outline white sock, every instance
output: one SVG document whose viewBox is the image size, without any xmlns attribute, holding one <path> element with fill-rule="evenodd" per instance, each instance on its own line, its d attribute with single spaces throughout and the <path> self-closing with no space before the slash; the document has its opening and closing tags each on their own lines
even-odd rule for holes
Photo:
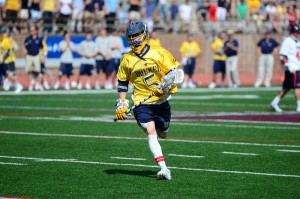
<svg viewBox="0 0 300 199">
<path fill-rule="evenodd" d="M 297 101 L 297 106 L 299 109 L 300 105 L 300 101 Z"/>
<path fill-rule="evenodd" d="M 155 134 L 151 135 L 148 135 L 148 142 L 150 150 L 152 153 L 155 159 L 155 160 L 157 163 L 161 168 L 161 169 L 165 169 L 167 168 L 164 160 L 164 156 L 163 156 L 161 147 L 157 139 L 157 135 Z"/>
<path fill-rule="evenodd" d="M 275 105 L 279 105 L 277 104 L 279 103 L 281 99 L 277 96 L 276 96 L 271 103 L 271 104 Z"/>
</svg>

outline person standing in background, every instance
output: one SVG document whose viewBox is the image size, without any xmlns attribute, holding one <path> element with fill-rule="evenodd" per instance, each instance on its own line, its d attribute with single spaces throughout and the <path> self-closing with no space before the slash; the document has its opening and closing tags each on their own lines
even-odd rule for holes
<svg viewBox="0 0 300 199">
<path fill-rule="evenodd" d="M 122 51 L 124 48 L 123 41 L 121 37 L 119 35 L 116 29 L 113 29 L 110 38 L 110 47 L 111 57 L 109 65 L 111 66 L 113 70 L 113 74 L 111 74 L 111 82 L 114 86 L 116 88 L 118 83 L 116 79 L 116 75 L 118 71 L 119 66 L 121 61 L 122 55 Z"/>
<path fill-rule="evenodd" d="M 94 42 L 93 40 L 92 42 L 92 37 L 91 33 L 87 32 L 86 35 L 86 39 L 79 44 L 78 54 L 82 57 L 81 60 L 80 70 L 79 74 L 78 83 L 77 89 L 82 89 L 82 78 L 83 76 L 87 76 L 87 78 L 85 82 L 85 88 L 88 90 L 92 89 L 91 88 L 90 82 L 90 78 L 92 74 L 95 63 L 95 57 L 97 53 L 96 46 Z"/>
<path fill-rule="evenodd" d="M 162 47 L 161 43 L 159 38 L 157 38 L 157 33 L 154 31 L 153 30 L 150 34 L 150 38 L 148 42 L 149 47 L 150 46 L 153 46 Z"/>
<path fill-rule="evenodd" d="M 238 66 L 238 47 L 239 45 L 237 40 L 235 38 L 234 40 L 233 31 L 228 31 L 228 38 L 224 45 L 224 50 L 226 57 L 227 55 L 226 64 L 226 71 L 228 82 L 228 86 L 231 88 L 235 88 L 239 87 L 240 83 L 239 79 Z"/>
<path fill-rule="evenodd" d="M 213 71 L 213 76 L 212 81 L 208 87 L 211 88 L 211 89 L 216 87 L 216 82 L 217 74 L 220 73 L 221 73 L 221 87 L 224 87 L 225 85 L 226 67 L 226 56 L 224 52 L 224 42 L 226 38 L 226 32 L 222 31 L 214 41 L 212 41 L 211 46 L 212 50 L 214 54 Z"/>
<path fill-rule="evenodd" d="M 111 57 L 110 52 L 110 40 L 108 36 L 107 37 L 107 32 L 105 28 L 101 28 L 99 31 L 99 35 L 96 39 L 95 42 L 97 53 L 96 58 L 95 56 L 96 62 L 96 72 L 95 77 L 96 81 L 95 85 L 95 89 L 100 89 L 100 74 L 101 70 L 104 74 L 105 72 L 105 79 L 104 88 L 112 88 L 112 84 L 108 81 L 108 75 L 109 65 Z"/>
<path fill-rule="evenodd" d="M 54 89 L 58 89 L 60 87 L 60 83 L 62 76 L 66 75 L 66 79 L 64 87 L 67 90 L 71 89 L 70 88 L 70 76 L 73 75 L 73 54 L 71 53 L 75 52 L 75 46 L 73 42 L 71 41 L 70 36 L 68 32 L 64 32 L 64 36 L 63 34 L 64 39 L 59 44 L 59 49 L 60 49 L 62 53 L 60 59 L 60 64 L 61 62 L 60 69 L 58 79 L 54 86 Z"/>
<path fill-rule="evenodd" d="M 192 82 L 192 77 L 194 73 L 196 65 L 196 59 L 199 55 L 201 51 L 201 50 L 198 44 L 194 39 L 194 37 L 192 34 L 188 34 L 187 36 L 187 40 L 183 42 L 180 48 L 180 51 L 182 55 L 181 65 L 183 66 L 185 75 L 183 85 L 182 83 L 182 88 L 187 88 L 185 87 L 194 88 L 197 86 Z"/>
<path fill-rule="evenodd" d="M 271 86 L 271 81 L 273 73 L 274 61 L 274 56 L 277 52 L 279 44 L 275 39 L 271 38 L 271 33 L 267 31 L 264 35 L 264 39 L 263 37 L 257 44 L 257 53 L 259 57 L 257 79 L 254 86 L 256 88 L 260 87 L 264 78 L 264 84 L 267 88 Z"/>
</svg>

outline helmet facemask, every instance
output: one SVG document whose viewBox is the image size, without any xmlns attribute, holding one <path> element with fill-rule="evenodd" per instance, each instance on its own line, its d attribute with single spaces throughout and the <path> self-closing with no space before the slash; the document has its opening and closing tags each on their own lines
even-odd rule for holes
<svg viewBox="0 0 300 199">
<path fill-rule="evenodd" d="M 127 37 L 128 42 L 132 50 L 137 53 L 141 52 L 148 42 L 149 38 L 149 36 L 146 30 L 144 31 L 143 32 L 128 36 Z"/>
</svg>

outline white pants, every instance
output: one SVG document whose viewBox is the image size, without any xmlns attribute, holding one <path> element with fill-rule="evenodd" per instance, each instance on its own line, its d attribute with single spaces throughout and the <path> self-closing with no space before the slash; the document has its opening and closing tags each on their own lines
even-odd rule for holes
<svg viewBox="0 0 300 199">
<path fill-rule="evenodd" d="M 228 82 L 228 86 L 231 87 L 234 85 L 232 84 L 238 85 L 236 86 L 240 85 L 238 69 L 238 57 L 237 55 L 235 56 L 227 57 L 226 64 L 226 71 Z"/>
<path fill-rule="evenodd" d="M 72 18 L 71 25 L 72 31 L 75 31 L 77 27 L 77 31 L 81 32 L 82 30 L 82 26 L 83 12 L 82 10 L 74 9 L 72 12 Z"/>
<path fill-rule="evenodd" d="M 255 86 L 259 86 L 262 84 L 264 77 L 264 72 L 265 74 L 265 80 L 264 82 L 265 86 L 269 86 L 271 85 L 270 83 L 272 78 L 273 70 L 274 60 L 274 56 L 271 54 L 261 54 L 259 58 L 258 69 L 257 82 L 256 80 Z"/>
</svg>

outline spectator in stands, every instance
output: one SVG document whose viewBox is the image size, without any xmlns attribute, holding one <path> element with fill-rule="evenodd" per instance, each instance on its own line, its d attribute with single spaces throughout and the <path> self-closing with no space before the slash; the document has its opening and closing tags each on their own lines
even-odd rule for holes
<svg viewBox="0 0 300 199">
<path fill-rule="evenodd" d="M 229 0 L 218 0 L 217 10 L 216 14 L 218 22 L 219 21 L 225 21 L 226 19 L 227 13 L 227 9 L 229 5 Z"/>
<path fill-rule="evenodd" d="M 95 89 L 100 89 L 100 74 L 101 70 L 104 74 L 105 72 L 105 81 L 104 88 L 112 88 L 112 84 L 110 84 L 109 77 L 109 71 L 111 71 L 113 70 L 108 67 L 110 67 L 109 63 L 110 63 L 111 56 L 110 51 L 110 40 L 107 34 L 107 32 L 105 28 L 100 28 L 99 33 L 99 34 L 96 39 L 95 42 L 97 53 L 96 58 L 95 56 L 96 62 L 96 75 L 95 77 L 96 81 L 95 85 Z"/>
<path fill-rule="evenodd" d="M 238 69 L 238 47 L 239 45 L 237 40 L 235 39 L 234 38 L 233 31 L 231 30 L 229 30 L 227 34 L 228 36 L 228 38 L 224 45 L 224 50 L 226 57 L 227 55 L 226 64 L 226 71 L 228 82 L 228 86 L 231 88 L 236 88 L 240 85 Z"/>
<path fill-rule="evenodd" d="M 151 32 L 153 31 L 153 14 L 156 9 L 156 5 L 151 1 L 153 0 L 146 0 L 146 3 L 144 5 L 144 9 L 143 11 L 146 24 L 148 28 L 148 31 Z"/>
<path fill-rule="evenodd" d="M 127 27 L 128 19 L 128 13 L 130 5 L 129 4 L 128 0 L 120 0 L 119 5 L 117 8 L 119 10 L 117 11 L 118 15 L 119 27 L 118 27 L 120 31 L 125 31 L 126 27 Z"/>
<path fill-rule="evenodd" d="M 280 20 L 279 16 L 277 12 L 277 8 L 275 3 L 277 3 L 272 0 L 267 4 L 265 8 L 266 10 L 268 22 L 268 28 L 270 31 L 274 31 L 278 33 L 281 33 Z"/>
<path fill-rule="evenodd" d="M 92 37 L 91 33 L 86 32 L 86 39 L 79 44 L 79 47 L 77 52 L 81 57 L 81 62 L 79 74 L 78 83 L 77 89 L 82 89 L 82 78 L 83 76 L 87 76 L 85 83 L 85 88 L 89 90 L 91 89 L 90 80 L 95 63 L 95 59 L 94 58 L 97 53 L 96 46 L 94 42 L 92 41 Z"/>
<path fill-rule="evenodd" d="M 37 30 L 35 26 L 31 26 L 30 29 L 30 36 L 26 37 L 24 42 L 24 46 L 23 50 L 26 57 L 25 56 L 26 61 L 25 70 L 28 74 L 28 79 L 29 85 L 28 90 L 33 90 L 33 86 L 36 84 L 40 91 L 41 90 L 43 89 L 39 83 L 41 81 L 36 80 L 36 78 L 39 78 L 39 74 L 41 69 L 41 65 L 40 54 L 39 56 L 40 51 L 43 47 L 42 40 L 38 37 Z"/>
<path fill-rule="evenodd" d="M 271 38 L 271 34 L 268 30 L 264 35 L 264 39 L 263 37 L 257 44 L 257 52 L 259 56 L 258 69 L 257 79 L 254 86 L 257 88 L 260 87 L 264 78 L 264 84 L 267 88 L 271 86 L 271 81 L 273 73 L 274 61 L 274 56 L 277 52 L 279 44 L 275 39 Z"/>
<path fill-rule="evenodd" d="M 3 20 L 3 15 L 5 3 L 5 0 L 0 0 L 0 21 L 2 24 Z M 1 86 L 1 81 L 0 84 Z"/>
<path fill-rule="evenodd" d="M 153 30 L 150 34 L 150 39 L 149 37 L 148 45 L 152 46 L 161 47 L 162 47 L 160 40 L 157 36 L 157 33 L 154 31 Z"/>
<path fill-rule="evenodd" d="M 285 18 L 287 13 L 287 9 L 285 5 L 285 2 L 283 1 L 279 1 L 276 6 L 277 8 L 277 14 L 279 19 L 279 23 L 281 28 L 281 30 L 286 30 L 288 26 L 288 23 L 286 22 L 286 18 Z"/>
<path fill-rule="evenodd" d="M 120 37 L 116 29 L 113 29 L 110 38 L 110 49 L 109 49 L 111 53 L 110 66 L 113 70 L 111 76 L 111 84 L 115 86 L 113 87 L 116 88 L 118 84 L 116 77 L 121 60 L 122 56 L 122 51 L 124 48 L 122 37 Z"/>
<path fill-rule="evenodd" d="M 57 24 L 59 27 L 59 31 L 66 31 L 68 27 L 68 22 L 72 13 L 72 0 L 59 0 L 60 4 L 60 8 L 59 15 L 58 19 Z"/>
<path fill-rule="evenodd" d="M 159 7 L 159 15 L 161 19 L 162 19 L 164 23 L 167 23 L 167 4 L 166 0 L 159 0 L 158 9 Z"/>
<path fill-rule="evenodd" d="M 261 5 L 261 4 L 260 0 L 248 0 L 248 6 L 250 14 L 251 19 L 254 21 L 257 29 L 257 32 L 261 32 L 263 26 L 263 22 L 265 19 L 265 14 L 261 9 L 260 11 Z"/>
<path fill-rule="evenodd" d="M 184 32 L 188 32 L 190 28 L 191 18 L 191 14 L 192 8 L 190 4 L 189 0 L 185 0 L 185 3 L 181 4 L 179 7 L 179 16 L 181 25 L 180 30 L 180 31 L 186 33 Z"/>
<path fill-rule="evenodd" d="M 50 88 L 48 81 L 46 77 L 47 77 L 46 70 L 46 62 L 48 51 L 47 45 L 46 43 L 48 35 L 48 33 L 46 32 L 44 32 L 44 36 L 42 37 L 41 38 L 43 47 L 41 51 L 40 50 L 41 67 L 40 75 L 41 83 L 41 87 L 47 90 L 51 89 Z M 38 90 L 38 89 L 39 88 L 35 89 Z"/>
<path fill-rule="evenodd" d="M 106 21 L 106 25 L 108 32 L 110 32 L 114 29 L 117 13 L 118 8 L 119 4 L 119 1 L 121 0 L 104 0 L 105 2 L 105 6 L 107 10 L 106 17 L 105 15 Z"/>
<path fill-rule="evenodd" d="M 249 23 L 249 10 L 248 6 L 245 1 L 246 0 L 240 0 L 240 1 L 237 5 L 236 10 L 239 21 L 239 30 L 237 31 L 243 32 Z"/>
<path fill-rule="evenodd" d="M 62 76 L 66 76 L 66 78 L 64 88 L 67 90 L 71 89 L 70 88 L 70 78 L 72 74 L 73 76 L 73 52 L 75 52 L 75 46 L 73 42 L 72 42 L 70 38 L 70 34 L 68 32 L 64 32 L 64 40 L 62 40 L 59 44 L 59 48 L 61 52 L 60 63 L 60 69 L 58 79 L 55 84 L 54 87 L 54 89 L 58 89 L 60 86 Z"/>
<path fill-rule="evenodd" d="M 15 93 L 19 93 L 23 90 L 23 86 L 17 81 L 16 72 L 15 62 L 16 60 L 16 54 L 15 54 L 18 48 L 18 46 L 16 42 L 9 33 L 4 33 L 4 35 L 2 35 L 2 42 L 0 43 L 3 53 L 3 70 L 4 68 L 3 74 L 5 78 L 4 81 L 4 87 L 3 85 L 4 90 L 9 90 L 13 87 L 15 89 Z"/>
<path fill-rule="evenodd" d="M 82 32 L 83 28 L 82 20 L 83 18 L 84 6 L 84 0 L 72 0 L 72 15 L 71 28 L 72 32 L 78 32 L 78 33 Z"/>
<path fill-rule="evenodd" d="M 95 30 L 101 27 L 103 27 L 103 23 L 106 13 L 106 9 L 105 5 L 104 0 L 85 0 L 84 17 L 84 28 L 86 32 L 88 31 L 90 32 Z"/>
<path fill-rule="evenodd" d="M 288 25 L 291 25 L 298 24 L 298 23 L 300 19 L 300 15 L 297 11 L 297 6 L 295 5 L 289 5 L 287 8 L 287 13 Z"/>
<path fill-rule="evenodd" d="M 40 0 L 31 0 L 29 1 L 30 17 L 31 15 L 30 19 L 31 23 L 37 23 L 38 23 L 42 16 L 41 14 L 40 5 Z M 37 25 L 39 24 L 35 24 Z"/>
<path fill-rule="evenodd" d="M 217 5 L 208 1 L 208 16 L 209 26 L 207 32 L 209 32 L 213 30 L 216 30 L 218 26 L 217 25 L 217 18 L 216 14 L 217 10 Z"/>
<path fill-rule="evenodd" d="M 56 9 L 58 6 L 58 1 L 56 0 L 42 0 L 41 3 L 42 12 L 43 24 L 43 31 L 48 31 L 46 32 L 51 33 L 53 31 L 53 27 L 54 13 Z"/>
<path fill-rule="evenodd" d="M 200 29 L 204 32 L 206 31 L 204 25 L 204 24 L 207 20 L 208 16 L 208 7 L 209 5 L 207 0 L 204 0 L 201 5 L 197 8 L 197 15 L 199 23 L 199 25 Z"/>
<path fill-rule="evenodd" d="M 22 0 L 21 3 L 21 9 L 19 15 L 20 25 L 20 29 L 21 33 L 28 33 L 26 32 L 28 29 L 27 25 L 29 17 L 29 11 L 28 4 L 29 4 L 28 0 Z"/>
<path fill-rule="evenodd" d="M 141 15 L 143 4 L 141 0 L 129 0 L 129 6 L 130 4 L 129 11 L 129 22 L 137 20 L 140 20 L 142 17 L 142 13 Z"/>
<path fill-rule="evenodd" d="M 224 87 L 225 85 L 226 66 L 226 56 L 224 52 L 224 44 L 227 34 L 226 36 L 226 32 L 222 31 L 215 40 L 211 43 L 211 47 L 214 54 L 213 71 L 213 76 L 212 81 L 209 86 L 210 89 L 215 88 L 217 84 L 216 83 L 217 74 L 220 73 L 221 73 L 221 87 Z"/>
<path fill-rule="evenodd" d="M 192 34 L 188 34 L 187 36 L 187 40 L 183 42 L 180 48 L 180 51 L 182 55 L 181 64 L 182 65 L 184 69 L 185 75 L 184 81 L 182 85 L 182 88 L 187 88 L 187 87 L 191 88 L 195 88 L 197 86 L 193 83 L 192 78 L 192 77 L 194 73 L 196 65 L 196 59 L 199 55 L 201 51 L 201 50 L 198 44 L 195 40 L 193 35 Z"/>
<path fill-rule="evenodd" d="M 20 10 L 20 0 L 6 0 L 5 5 L 5 16 L 4 20 L 6 25 L 9 29 L 10 32 L 17 32 L 17 24 L 15 23 L 15 19 L 17 19 L 19 10 Z"/>
<path fill-rule="evenodd" d="M 179 29 L 178 20 L 178 18 L 179 8 L 177 4 L 177 0 L 172 0 L 171 6 L 170 6 L 168 14 L 168 20 L 170 25 L 169 32 L 172 32 L 177 33 Z"/>
</svg>

